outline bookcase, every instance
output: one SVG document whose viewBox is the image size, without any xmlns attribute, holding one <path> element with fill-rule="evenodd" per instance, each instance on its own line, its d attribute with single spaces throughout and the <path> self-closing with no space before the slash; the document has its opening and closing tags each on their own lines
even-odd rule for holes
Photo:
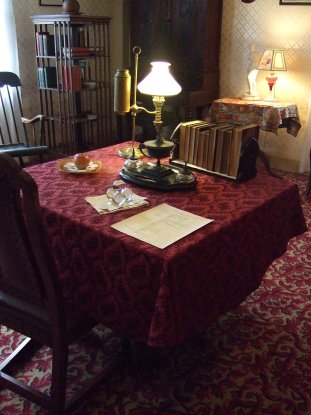
<svg viewBox="0 0 311 415">
<path fill-rule="evenodd" d="M 41 112 L 47 116 L 47 122 L 46 135 L 49 148 L 64 155 L 68 155 L 113 144 L 110 60 L 109 31 L 110 17 L 92 16 L 86 16 L 82 14 L 73 14 L 63 13 L 56 15 L 36 15 L 31 18 L 34 25 L 34 35 L 36 55 L 38 85 L 40 97 Z"/>
<path fill-rule="evenodd" d="M 228 123 L 220 123 L 218 124 L 207 121 L 196 120 L 180 123 L 179 134 L 179 139 L 174 149 L 170 163 L 179 167 L 186 166 L 192 170 L 202 172 L 233 180 L 240 181 L 248 180 L 256 175 L 256 160 L 259 153 L 258 139 L 260 126 L 253 124 L 238 126 Z"/>
</svg>

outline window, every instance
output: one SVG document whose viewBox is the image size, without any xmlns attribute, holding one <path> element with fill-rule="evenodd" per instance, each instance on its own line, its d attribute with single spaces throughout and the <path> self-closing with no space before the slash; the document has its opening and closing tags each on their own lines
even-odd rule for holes
<svg viewBox="0 0 311 415">
<path fill-rule="evenodd" d="M 18 74 L 18 62 L 17 43 L 16 39 L 15 18 L 14 19 L 12 0 L 0 0 L 0 38 L 2 39 L 1 43 L 0 66 L 0 71 L 10 71 Z"/>
</svg>

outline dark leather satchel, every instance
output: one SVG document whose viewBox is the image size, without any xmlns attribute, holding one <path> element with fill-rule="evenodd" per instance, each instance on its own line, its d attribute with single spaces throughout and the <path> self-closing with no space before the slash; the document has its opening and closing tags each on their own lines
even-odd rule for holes
<svg viewBox="0 0 311 415">
<path fill-rule="evenodd" d="M 245 141 L 242 148 L 239 159 L 239 166 L 237 176 L 237 181 L 240 182 L 246 181 L 252 178 L 256 177 L 257 173 L 256 165 L 256 161 L 260 151 L 259 147 L 258 142 L 255 138 L 250 138 Z"/>
</svg>

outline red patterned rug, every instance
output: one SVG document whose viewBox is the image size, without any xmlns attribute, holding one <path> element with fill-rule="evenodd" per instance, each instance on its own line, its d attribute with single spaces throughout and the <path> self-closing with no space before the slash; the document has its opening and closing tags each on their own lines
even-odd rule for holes
<svg viewBox="0 0 311 415">
<path fill-rule="evenodd" d="M 117 368 L 106 382 L 90 395 L 89 399 L 73 413 L 79 415 L 239 415 L 311 415 L 311 196 L 304 197 L 307 177 L 290 173 L 281 173 L 285 179 L 297 183 L 300 189 L 302 203 L 309 231 L 289 243 L 288 251 L 270 266 L 259 289 L 234 311 L 226 314 L 204 333 L 195 337 L 173 350 L 163 350 L 160 354 L 156 372 L 143 377 L 138 373 L 133 373 L 124 365 Z M 68 393 L 72 392 L 72 386 L 82 385 L 85 381 L 85 373 L 92 376 L 103 360 L 108 364 L 119 344 L 119 339 L 99 325 L 96 331 L 103 344 L 101 355 L 94 353 L 98 348 L 98 340 L 95 334 L 84 339 L 71 350 Z M 33 363 L 21 369 L 20 376 L 43 390 L 48 389 L 50 372 L 50 357 L 48 349 L 42 349 L 35 357 Z M 24 414 L 29 415 L 45 415 L 46 411 L 20 398 L 6 390 L 1 390 L 0 395 L 0 415 Z M 20 343 L 22 336 L 1 325 L 0 348 L 1 360 Z"/>
</svg>

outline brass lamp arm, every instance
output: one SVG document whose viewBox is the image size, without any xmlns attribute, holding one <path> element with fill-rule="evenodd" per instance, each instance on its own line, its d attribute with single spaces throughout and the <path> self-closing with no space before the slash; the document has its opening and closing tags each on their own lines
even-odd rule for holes
<svg viewBox="0 0 311 415">
<path fill-rule="evenodd" d="M 162 108 L 164 104 L 165 100 L 165 98 L 161 96 L 153 96 L 153 103 L 155 107 L 155 110 L 151 111 L 143 107 L 137 106 L 136 103 L 133 103 L 130 108 L 131 113 L 135 116 L 139 111 L 143 111 L 149 114 L 155 115 L 155 122 L 157 123 L 161 122 L 161 118 Z"/>
<path fill-rule="evenodd" d="M 145 109 L 147 108 L 137 106 L 136 104 L 133 104 L 130 108 L 131 113 L 134 114 L 135 114 L 140 111 L 144 111 L 149 114 L 153 114 L 152 115 L 156 114 L 156 111 L 152 111 Z"/>
</svg>

